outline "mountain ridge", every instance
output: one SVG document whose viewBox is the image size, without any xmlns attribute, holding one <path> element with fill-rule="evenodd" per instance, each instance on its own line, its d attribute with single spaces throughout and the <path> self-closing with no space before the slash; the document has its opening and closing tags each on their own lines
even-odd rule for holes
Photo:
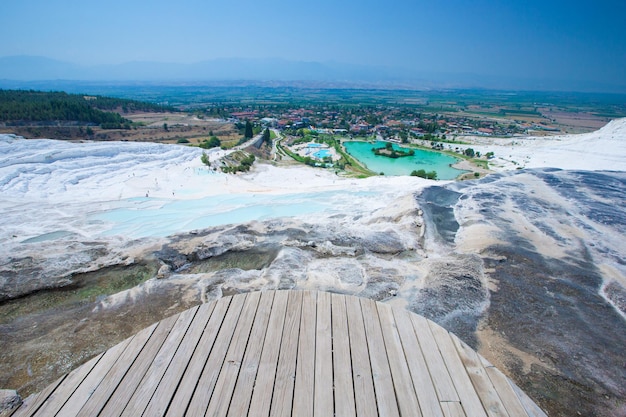
<svg viewBox="0 0 626 417">
<path fill-rule="evenodd" d="M 545 80 L 475 74 L 471 73 L 431 72 L 379 65 L 374 66 L 336 62 L 296 61 L 279 58 L 223 58 L 199 61 L 194 63 L 175 63 L 147 61 L 134 61 L 118 64 L 82 65 L 40 56 L 17 55 L 0 57 L 0 80 L 24 82 L 65 80 L 84 81 L 186 82 L 249 80 L 287 82 L 322 82 L 357 85 L 362 84 L 387 88 L 436 89 L 485 88 L 489 89 L 626 93 L 626 86 L 578 80 Z"/>
</svg>

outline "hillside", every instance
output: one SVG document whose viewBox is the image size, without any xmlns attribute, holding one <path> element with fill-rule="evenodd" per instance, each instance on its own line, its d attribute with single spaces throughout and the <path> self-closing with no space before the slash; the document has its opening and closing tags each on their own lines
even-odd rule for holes
<svg viewBox="0 0 626 417">
<path fill-rule="evenodd" d="M 157 112 L 172 109 L 150 103 L 131 100 L 99 96 L 88 96 L 76 94 L 68 94 L 64 92 L 49 92 L 17 90 L 0 90 L 0 122 L 16 125 L 38 122 L 49 122 L 56 121 L 75 122 L 88 125 L 98 125 L 104 128 L 130 128 L 131 121 L 121 116 L 117 111 L 130 112 Z"/>
</svg>

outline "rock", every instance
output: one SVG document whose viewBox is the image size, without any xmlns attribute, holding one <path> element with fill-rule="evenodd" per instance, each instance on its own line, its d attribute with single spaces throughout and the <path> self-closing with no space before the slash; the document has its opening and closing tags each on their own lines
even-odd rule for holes
<svg viewBox="0 0 626 417">
<path fill-rule="evenodd" d="M 484 271 L 484 263 L 478 255 L 467 255 L 455 254 L 450 256 L 427 261 L 428 272 L 422 281 L 422 288 L 410 298 L 409 306 L 411 311 L 424 316 L 434 321 L 463 338 L 468 344 L 477 346 L 475 333 L 478 323 L 489 306 L 490 296 Z"/>
<path fill-rule="evenodd" d="M 217 256 L 230 251 L 243 251 L 252 248 L 256 242 L 253 236 L 245 235 L 219 235 L 215 238 L 204 242 L 193 250 L 188 256 L 189 260 L 197 261 Z"/>
<path fill-rule="evenodd" d="M 339 246 L 335 245 L 328 241 L 325 241 L 319 245 L 315 244 L 309 245 L 319 253 L 323 255 L 338 256 L 350 256 L 352 257 L 357 255 L 358 249 L 353 247 L 349 247 Z"/>
<path fill-rule="evenodd" d="M 168 265 L 167 264 L 163 264 L 159 269 L 157 273 L 157 279 L 162 279 L 168 277 L 171 273 L 171 267 Z"/>
<path fill-rule="evenodd" d="M 19 395 L 15 390 L 1 389 L 0 392 L 0 414 L 4 415 L 5 412 L 9 412 L 20 406 L 22 403 L 22 399 Z"/>
<path fill-rule="evenodd" d="M 275 285 L 274 289 L 293 289 L 298 283 L 307 279 L 306 272 L 306 265 L 310 263 L 313 258 L 312 253 L 298 248 L 288 247 L 281 249 L 276 258 L 263 274 L 264 278 Z"/>
<path fill-rule="evenodd" d="M 326 258 L 311 261 L 307 266 L 307 283 L 309 287 L 318 288 L 329 291 L 354 294 L 364 289 L 367 282 L 367 278 L 362 266 L 357 260 L 341 258 Z"/>
</svg>

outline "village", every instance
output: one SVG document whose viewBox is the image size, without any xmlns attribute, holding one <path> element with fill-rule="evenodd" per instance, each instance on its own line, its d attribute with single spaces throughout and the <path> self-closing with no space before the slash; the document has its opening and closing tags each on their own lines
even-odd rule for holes
<svg viewBox="0 0 626 417">
<path fill-rule="evenodd" d="M 542 135 L 559 133 L 560 129 L 552 126 L 546 121 L 538 121 L 519 119 L 508 117 L 490 117 L 461 114 L 422 112 L 419 108 L 382 106 L 361 106 L 343 107 L 312 105 L 312 106 L 276 108 L 269 106 L 257 106 L 253 109 L 247 108 L 225 108 L 231 122 L 238 123 L 249 120 L 265 127 L 276 128 L 288 134 L 296 135 L 299 129 L 310 129 L 320 134 L 346 135 L 352 137 L 363 137 L 374 136 L 381 139 L 399 143 L 408 143 L 410 138 L 440 141 L 454 141 L 457 136 L 480 136 L 511 137 L 531 134 Z"/>
</svg>

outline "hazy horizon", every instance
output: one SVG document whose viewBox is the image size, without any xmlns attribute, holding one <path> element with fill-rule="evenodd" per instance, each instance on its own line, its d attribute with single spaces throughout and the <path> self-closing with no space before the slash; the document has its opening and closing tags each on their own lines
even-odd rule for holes
<svg viewBox="0 0 626 417">
<path fill-rule="evenodd" d="M 108 68 L 118 72 L 116 80 L 135 63 L 158 63 L 173 71 L 209 61 L 239 59 L 257 62 L 268 60 L 318 64 L 328 77 L 355 77 L 366 72 L 365 79 L 422 80 L 440 76 L 439 83 L 464 84 L 510 80 L 523 87 L 565 90 L 624 91 L 626 87 L 626 26 L 621 24 L 626 8 L 624 1 L 608 0 L 592 3 L 532 0 L 513 4 L 485 0 L 469 3 L 456 0 L 447 3 L 400 1 L 333 2 L 325 0 L 313 3 L 295 4 L 282 0 L 209 3 L 196 0 L 182 0 L 174 4 L 160 0 L 127 2 L 116 0 L 91 4 L 74 0 L 29 0 L 3 4 L 0 8 L 0 57 L 30 56 L 43 57 L 83 68 Z"/>
</svg>

